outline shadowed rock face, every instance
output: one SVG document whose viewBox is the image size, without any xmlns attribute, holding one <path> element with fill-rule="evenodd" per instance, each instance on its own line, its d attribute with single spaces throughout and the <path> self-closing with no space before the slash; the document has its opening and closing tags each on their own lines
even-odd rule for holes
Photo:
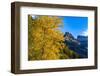
<svg viewBox="0 0 100 76">
<path fill-rule="evenodd" d="M 65 40 L 74 40 L 74 38 L 72 34 L 68 32 L 66 32 L 64 36 Z"/>
<path fill-rule="evenodd" d="M 87 50 L 88 46 L 88 37 L 86 36 L 79 36 L 81 35 L 77 36 L 77 39 L 75 39 L 73 35 L 71 33 L 67 32 L 66 32 L 64 36 L 65 40 L 64 42 L 69 48 L 70 49 L 74 51 L 78 54 L 79 54 L 81 58 L 87 58 L 88 56 L 88 48 Z"/>
<path fill-rule="evenodd" d="M 83 36 L 79 35 L 78 37 L 77 35 L 77 40 L 81 42 L 83 41 L 87 41 L 88 39 L 88 37 L 87 36 Z"/>
</svg>

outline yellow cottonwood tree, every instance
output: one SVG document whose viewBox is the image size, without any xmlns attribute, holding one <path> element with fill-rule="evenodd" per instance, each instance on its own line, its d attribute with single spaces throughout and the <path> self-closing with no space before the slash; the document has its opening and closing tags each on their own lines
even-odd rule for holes
<svg viewBox="0 0 100 76">
<path fill-rule="evenodd" d="M 43 60 L 60 59 L 60 51 L 63 50 L 64 45 L 63 41 L 64 41 L 63 33 L 59 30 L 59 27 L 62 27 L 62 19 L 56 16 L 35 16 L 35 18 L 31 18 L 33 17 L 30 15 L 28 15 L 28 51 L 29 49 L 28 56 L 29 60 Z"/>
</svg>

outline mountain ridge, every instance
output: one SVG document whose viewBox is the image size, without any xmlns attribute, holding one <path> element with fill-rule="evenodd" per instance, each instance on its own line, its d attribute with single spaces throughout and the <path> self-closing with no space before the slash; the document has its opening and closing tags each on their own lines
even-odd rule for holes
<svg viewBox="0 0 100 76">
<path fill-rule="evenodd" d="M 76 39 L 74 37 L 71 33 L 67 32 L 65 32 L 64 37 L 65 41 L 64 39 L 64 44 L 65 42 L 66 46 L 70 47 L 68 48 L 72 50 L 81 56 L 81 58 L 87 58 L 88 56 L 88 48 L 87 50 L 88 46 L 88 36 L 78 35 Z"/>
</svg>

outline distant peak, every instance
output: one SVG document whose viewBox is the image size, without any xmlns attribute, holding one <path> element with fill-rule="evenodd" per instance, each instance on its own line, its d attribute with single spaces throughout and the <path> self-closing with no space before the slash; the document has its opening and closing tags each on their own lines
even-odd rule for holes
<svg viewBox="0 0 100 76">
<path fill-rule="evenodd" d="M 87 41 L 88 40 L 88 36 L 78 35 L 77 38 L 78 41 Z"/>
<path fill-rule="evenodd" d="M 79 35 L 78 34 L 77 38 L 83 37 L 81 38 L 87 38 L 89 36 Z"/>
<path fill-rule="evenodd" d="M 65 39 L 74 39 L 74 37 L 71 33 L 67 32 L 66 31 L 64 35 Z"/>
</svg>

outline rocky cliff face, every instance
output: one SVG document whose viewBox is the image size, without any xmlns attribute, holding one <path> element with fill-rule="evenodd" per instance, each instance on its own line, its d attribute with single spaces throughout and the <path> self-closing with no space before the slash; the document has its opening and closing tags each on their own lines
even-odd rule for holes
<svg viewBox="0 0 100 76">
<path fill-rule="evenodd" d="M 81 43 L 76 39 L 75 39 L 73 35 L 71 33 L 67 32 L 66 32 L 64 36 L 65 40 L 65 41 L 77 44 L 79 45 Z"/>
<path fill-rule="evenodd" d="M 68 32 L 66 32 L 64 36 L 65 40 L 73 40 L 74 38 L 72 34 Z"/>
<path fill-rule="evenodd" d="M 88 56 L 88 48 L 87 50 L 88 46 L 88 37 L 86 36 L 79 36 L 81 35 L 77 36 L 77 39 L 75 39 L 73 35 L 71 33 L 67 32 L 66 32 L 64 36 L 65 40 L 64 43 L 65 41 L 66 46 L 70 47 L 68 48 L 74 51 L 80 55 L 82 59 L 83 58 L 87 58 Z"/>
</svg>

